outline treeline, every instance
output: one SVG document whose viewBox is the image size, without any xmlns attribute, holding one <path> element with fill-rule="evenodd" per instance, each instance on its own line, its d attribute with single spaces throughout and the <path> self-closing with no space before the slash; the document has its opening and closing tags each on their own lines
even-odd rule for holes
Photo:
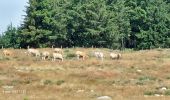
<svg viewBox="0 0 170 100">
<path fill-rule="evenodd" d="M 87 47 L 95 46 L 95 47 L 120 48 L 125 48 L 146 49 L 162 47 L 162 48 L 166 48 L 170 47 L 170 0 L 29 0 L 28 6 L 26 8 L 26 15 L 23 24 L 19 28 L 15 28 L 10 25 L 4 35 L 2 35 L 0 40 L 1 44 L 5 47 L 27 47 L 28 45 L 32 47 L 51 47 L 52 45 L 57 46 L 70 47 L 74 46 Z"/>
</svg>

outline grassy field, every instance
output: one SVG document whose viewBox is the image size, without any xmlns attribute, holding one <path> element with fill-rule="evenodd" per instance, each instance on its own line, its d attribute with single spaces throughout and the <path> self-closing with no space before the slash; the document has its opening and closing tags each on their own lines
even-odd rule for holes
<svg viewBox="0 0 170 100">
<path fill-rule="evenodd" d="M 109 53 L 113 50 L 105 49 L 94 49 L 90 48 L 86 49 L 82 48 L 71 48 L 69 49 L 64 49 L 64 60 L 63 62 L 47 60 L 43 61 L 39 58 L 34 57 L 25 55 L 26 50 L 21 50 L 17 49 L 15 50 L 11 49 L 14 54 L 12 57 L 4 57 L 2 54 L 2 50 L 0 50 L 0 100 L 96 100 L 97 97 L 104 96 L 110 96 L 114 100 L 170 100 L 170 49 L 162 49 L 146 50 L 136 51 L 128 50 L 121 52 L 122 56 L 122 58 L 118 60 L 113 60 L 109 59 Z M 75 50 L 80 50 L 85 52 L 89 55 L 89 59 L 83 60 L 77 60 L 74 54 Z M 99 50 L 105 53 L 105 58 L 103 62 L 93 56 L 93 51 L 97 51 L 95 50 Z M 40 51 L 48 50 L 48 51 L 52 52 L 52 50 L 48 48 L 44 49 L 40 49 Z M 121 51 L 113 51 L 115 52 L 119 52 Z"/>
</svg>

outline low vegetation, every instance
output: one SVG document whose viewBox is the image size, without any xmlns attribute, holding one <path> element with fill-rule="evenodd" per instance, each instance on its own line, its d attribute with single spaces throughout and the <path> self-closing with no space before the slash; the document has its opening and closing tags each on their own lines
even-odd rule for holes
<svg viewBox="0 0 170 100">
<path fill-rule="evenodd" d="M 43 60 L 39 57 L 31 56 L 32 55 L 27 56 L 25 49 L 10 49 L 15 55 L 5 57 L 2 53 L 2 50 L 0 50 L 0 99 L 5 100 L 64 100 L 96 100 L 97 97 L 104 96 L 108 96 L 115 100 L 169 100 L 170 90 L 170 68 L 169 70 L 170 62 L 170 49 L 161 49 L 133 51 L 129 50 L 121 51 L 115 51 L 108 49 L 100 49 L 101 52 L 103 52 L 105 56 L 103 60 L 98 59 L 94 56 L 92 56 L 93 51 L 99 50 L 94 48 L 68 48 L 63 50 L 64 52 L 64 62 L 56 61 L 52 61 L 49 59 Z M 91 56 L 84 60 L 77 60 L 73 53 L 78 50 L 82 51 Z M 118 52 L 122 55 L 120 59 L 110 59 L 109 55 L 110 51 L 114 52 Z M 49 52 L 52 48 L 44 48 Z M 45 50 L 43 49 L 39 49 L 39 51 Z"/>
</svg>

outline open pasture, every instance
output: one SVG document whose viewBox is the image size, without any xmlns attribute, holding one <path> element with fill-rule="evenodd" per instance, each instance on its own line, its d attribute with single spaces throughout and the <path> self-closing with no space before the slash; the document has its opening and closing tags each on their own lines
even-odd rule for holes
<svg viewBox="0 0 170 100">
<path fill-rule="evenodd" d="M 41 60 L 41 58 L 32 56 L 26 54 L 27 50 L 25 49 L 10 49 L 14 54 L 11 56 L 6 56 L 6 57 L 2 54 L 2 50 L 0 50 L 0 100 L 96 100 L 97 97 L 104 96 L 108 96 L 112 98 L 112 100 L 169 100 L 170 90 L 170 49 L 160 49 L 148 50 L 134 51 L 130 50 L 120 51 L 113 51 L 109 49 L 105 49 L 83 48 L 65 48 L 63 54 L 64 58 L 63 62 L 47 60 Z M 89 57 L 84 60 L 77 60 L 75 54 L 76 49 L 87 53 Z M 122 54 L 121 58 L 117 60 L 113 60 L 109 58 L 109 52 L 118 52 Z M 103 61 L 94 57 L 93 52 L 99 50 L 104 53 L 104 57 Z M 46 50 L 52 52 L 52 48 L 46 48 L 42 49 L 38 49 L 41 51 Z"/>
</svg>

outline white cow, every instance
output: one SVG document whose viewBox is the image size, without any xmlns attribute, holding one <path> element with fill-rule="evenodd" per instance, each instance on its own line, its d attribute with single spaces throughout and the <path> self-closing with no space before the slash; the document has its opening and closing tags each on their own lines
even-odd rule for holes
<svg viewBox="0 0 170 100">
<path fill-rule="evenodd" d="M 50 55 L 51 54 L 47 51 L 43 51 L 45 52 L 42 52 L 42 60 L 46 60 L 46 57 L 48 59 Z"/>
<path fill-rule="evenodd" d="M 86 57 L 88 57 L 85 52 L 80 51 L 76 51 L 76 53 L 75 53 L 77 57 L 78 61 L 81 57 L 83 61 Z"/>
<path fill-rule="evenodd" d="M 4 57 L 5 56 L 10 56 L 14 53 L 12 51 L 8 50 L 3 50 Z"/>
<path fill-rule="evenodd" d="M 27 51 L 28 51 L 28 55 L 32 54 L 33 55 L 37 57 L 41 55 L 39 51 L 39 50 L 31 48 L 28 48 Z"/>
<path fill-rule="evenodd" d="M 94 52 L 95 57 L 102 60 L 103 62 L 104 56 L 103 52 Z"/>
<path fill-rule="evenodd" d="M 55 47 L 54 52 L 57 53 L 63 54 L 63 50 L 60 48 L 56 48 Z"/>
<path fill-rule="evenodd" d="M 121 55 L 120 53 L 110 53 L 110 58 L 113 59 L 120 59 Z"/>
<path fill-rule="evenodd" d="M 59 59 L 62 61 L 63 61 L 63 55 L 59 53 L 53 53 L 52 57 L 53 55 L 52 61 L 56 61 L 54 60 Z"/>
</svg>

